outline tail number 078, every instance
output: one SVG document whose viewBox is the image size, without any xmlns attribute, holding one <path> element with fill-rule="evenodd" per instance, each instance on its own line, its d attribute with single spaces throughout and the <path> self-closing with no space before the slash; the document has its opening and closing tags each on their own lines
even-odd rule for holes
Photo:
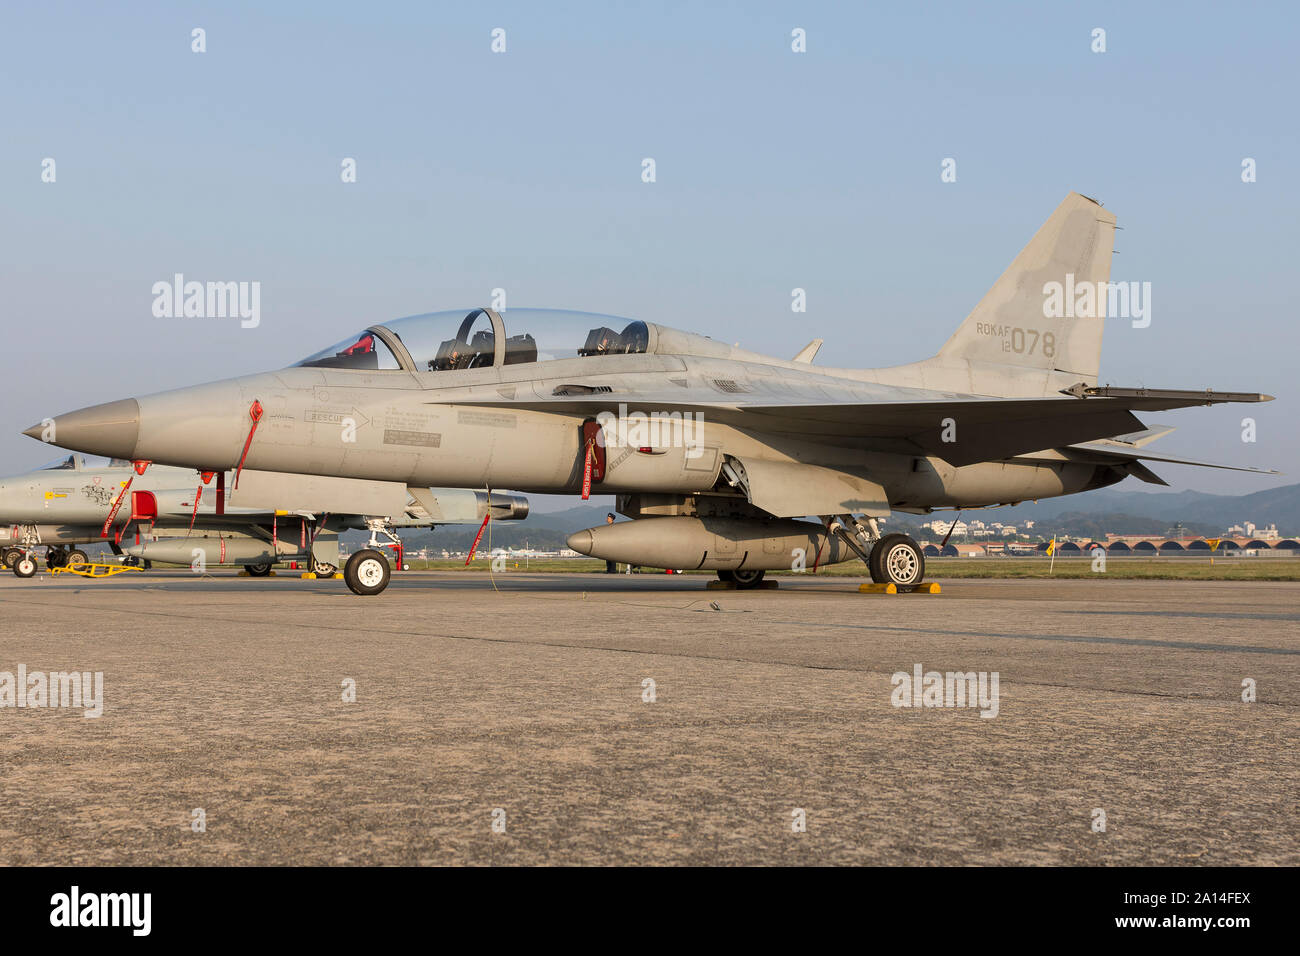
<svg viewBox="0 0 1300 956">
<path fill-rule="evenodd" d="M 1055 356 L 1056 346 L 1055 336 L 1053 332 L 1040 333 L 1037 329 L 1027 329 L 1016 327 L 1010 327 L 1002 338 L 1002 351 L 1020 354 L 1033 355 L 1041 348 L 1041 353 L 1044 357 L 1051 358 Z"/>
</svg>

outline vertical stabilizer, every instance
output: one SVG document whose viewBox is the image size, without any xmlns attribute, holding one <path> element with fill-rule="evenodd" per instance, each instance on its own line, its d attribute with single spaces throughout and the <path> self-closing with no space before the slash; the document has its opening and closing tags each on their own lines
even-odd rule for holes
<svg viewBox="0 0 1300 956">
<path fill-rule="evenodd" d="M 984 365 L 1064 373 L 1074 381 L 1097 383 L 1116 217 L 1095 201 L 1077 193 L 1069 194 L 949 339 L 934 361 L 949 368 L 969 362 L 974 373 Z"/>
</svg>

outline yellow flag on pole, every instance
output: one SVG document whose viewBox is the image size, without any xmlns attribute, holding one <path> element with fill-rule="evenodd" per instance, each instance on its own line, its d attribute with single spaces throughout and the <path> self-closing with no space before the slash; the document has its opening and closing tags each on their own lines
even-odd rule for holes
<svg viewBox="0 0 1300 956">
<path fill-rule="evenodd" d="M 1053 555 L 1056 545 L 1056 538 L 1054 537 L 1049 544 L 1046 551 L 1047 555 Z"/>
<path fill-rule="evenodd" d="M 1207 544 L 1209 544 L 1211 551 L 1215 551 L 1221 542 L 1222 539 L 1219 538 L 1207 539 Z"/>
</svg>

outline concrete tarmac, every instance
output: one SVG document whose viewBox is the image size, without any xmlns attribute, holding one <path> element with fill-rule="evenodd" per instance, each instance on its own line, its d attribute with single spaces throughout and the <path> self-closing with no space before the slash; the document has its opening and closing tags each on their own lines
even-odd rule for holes
<svg viewBox="0 0 1300 956">
<path fill-rule="evenodd" d="M 341 582 L 170 571 L 92 581 L 45 573 L 26 581 L 0 573 L 0 671 L 103 671 L 103 716 L 68 708 L 0 707 L 0 864 L 1300 864 L 1297 739 L 1300 719 L 1300 586 L 1292 583 L 955 580 L 938 595 L 859 595 L 854 578 L 783 578 L 777 591 L 706 591 L 703 576 L 403 572 L 379 598 L 354 597 Z M 894 707 L 892 673 L 922 670 L 999 673 L 997 717 L 983 718 L 978 708 Z M 194 832 L 194 810 L 203 810 L 206 832 Z M 346 682 L 355 681 L 356 702 L 344 701 Z M 1241 700 L 1248 679 L 1259 699 Z"/>
</svg>

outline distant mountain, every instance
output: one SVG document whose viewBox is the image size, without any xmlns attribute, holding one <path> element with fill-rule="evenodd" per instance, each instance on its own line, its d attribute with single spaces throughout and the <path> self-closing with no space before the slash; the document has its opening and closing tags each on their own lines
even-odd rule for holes
<svg viewBox="0 0 1300 956">
<path fill-rule="evenodd" d="M 1249 521 L 1261 526 L 1275 524 L 1284 535 L 1300 533 L 1300 483 L 1241 495 L 1216 495 L 1193 491 L 1158 493 L 1105 489 L 987 512 L 1003 523 L 1022 524 L 1025 519 L 1046 522 L 1059 521 L 1068 514 L 1154 520 L 1165 525 L 1157 533 L 1178 522 L 1198 533 L 1221 532 L 1231 525 Z M 1135 528 L 1130 532 L 1118 527 L 1109 529 L 1119 533 L 1148 533 L 1145 528 Z"/>
</svg>

